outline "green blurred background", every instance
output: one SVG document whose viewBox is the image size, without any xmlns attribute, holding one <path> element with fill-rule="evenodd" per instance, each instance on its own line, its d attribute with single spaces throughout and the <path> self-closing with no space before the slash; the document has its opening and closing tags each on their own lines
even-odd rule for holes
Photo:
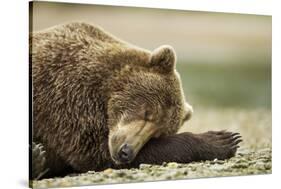
<svg viewBox="0 0 281 189">
<path fill-rule="evenodd" d="M 106 30 L 127 41 L 140 46 L 151 50 L 163 44 L 170 44 L 175 48 L 178 58 L 177 69 L 181 75 L 185 92 L 191 104 L 195 106 L 211 106 L 253 108 L 259 107 L 271 109 L 271 16 L 263 16 L 235 14 L 169 10 L 104 6 L 40 2 L 35 2 L 33 8 L 33 30 L 40 30 L 58 24 L 73 21 L 83 21 L 99 25 Z"/>
<path fill-rule="evenodd" d="M 271 16 L 191 11 L 156 9 L 152 8 L 143 8 L 108 6 L 41 2 L 35 2 L 30 10 L 33 31 L 44 29 L 59 24 L 74 21 L 83 21 L 101 26 L 107 31 L 126 41 L 147 49 L 152 50 L 163 44 L 169 44 L 175 48 L 178 58 L 177 69 L 180 73 L 187 99 L 194 108 L 195 112 L 193 119 L 189 122 L 192 127 L 186 127 L 182 129 L 198 132 L 211 129 L 231 129 L 242 133 L 247 144 L 255 146 L 259 144 L 270 145 L 271 141 L 271 31 L 272 20 Z"/>
</svg>

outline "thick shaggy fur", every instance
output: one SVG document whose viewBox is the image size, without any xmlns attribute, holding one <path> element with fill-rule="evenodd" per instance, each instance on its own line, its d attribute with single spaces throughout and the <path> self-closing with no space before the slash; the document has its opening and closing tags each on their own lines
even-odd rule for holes
<svg viewBox="0 0 281 189">
<path fill-rule="evenodd" d="M 38 178 L 40 172 L 44 172 L 43 177 L 61 176 L 73 172 L 85 172 L 89 170 L 102 170 L 109 167 L 119 168 L 136 166 L 140 163 L 153 163 L 160 164 L 165 161 L 175 161 L 185 163 L 192 161 L 218 158 L 223 159 L 228 158 L 234 155 L 240 141 L 237 133 L 221 132 L 210 132 L 198 135 L 187 133 L 175 135 L 187 115 L 184 109 L 184 98 L 179 77 L 175 71 L 175 56 L 173 50 L 169 47 L 160 48 L 152 52 L 134 46 L 114 37 L 97 27 L 83 23 L 70 23 L 43 31 L 32 33 L 30 37 L 30 54 L 32 71 L 33 93 L 33 136 L 34 146 L 40 143 L 40 149 L 34 150 L 38 155 L 38 150 L 41 150 L 40 157 L 44 155 L 43 162 L 33 165 L 33 178 Z M 140 151 L 132 163 L 124 165 L 117 165 L 112 159 L 109 148 L 110 132 L 114 132 L 121 119 L 126 123 L 137 117 L 138 104 L 147 104 L 149 102 L 156 118 L 151 117 L 148 121 L 159 124 L 159 139 L 151 139 Z M 33 156 L 34 162 L 40 161 L 37 154 Z"/>
</svg>

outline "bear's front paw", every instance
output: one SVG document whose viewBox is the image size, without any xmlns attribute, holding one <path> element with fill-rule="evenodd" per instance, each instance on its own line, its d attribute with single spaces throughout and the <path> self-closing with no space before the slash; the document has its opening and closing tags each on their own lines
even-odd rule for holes
<svg viewBox="0 0 281 189">
<path fill-rule="evenodd" d="M 201 139 L 205 141 L 212 150 L 214 153 L 215 158 L 223 160 L 226 159 L 230 158 L 234 156 L 236 152 L 239 147 L 239 143 L 242 142 L 241 136 L 239 133 L 229 132 L 224 130 L 222 131 L 209 131 L 205 133 L 199 135 Z"/>
<path fill-rule="evenodd" d="M 43 146 L 40 144 L 38 144 L 32 143 L 32 175 L 32 179 L 36 180 L 41 178 L 48 170 L 45 165 L 46 163 L 46 153 L 43 149 Z"/>
</svg>

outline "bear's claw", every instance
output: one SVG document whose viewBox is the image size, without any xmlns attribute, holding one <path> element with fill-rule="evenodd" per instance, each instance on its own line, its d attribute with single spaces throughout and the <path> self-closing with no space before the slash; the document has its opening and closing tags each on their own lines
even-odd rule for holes
<svg viewBox="0 0 281 189">
<path fill-rule="evenodd" d="M 199 135 L 202 140 L 209 144 L 209 148 L 214 152 L 217 159 L 222 159 L 220 160 L 227 159 L 234 156 L 237 150 L 237 149 L 241 146 L 237 145 L 243 141 L 241 138 L 243 137 L 239 134 L 241 133 L 233 132 L 229 132 L 225 130 L 221 130 L 223 131 L 209 131 L 205 133 Z"/>
<path fill-rule="evenodd" d="M 44 146 L 40 144 L 41 143 L 37 144 L 33 142 L 32 145 L 32 179 L 34 179 L 36 180 L 41 178 L 48 170 L 45 166 L 46 162 L 46 151 L 44 151 Z"/>
</svg>

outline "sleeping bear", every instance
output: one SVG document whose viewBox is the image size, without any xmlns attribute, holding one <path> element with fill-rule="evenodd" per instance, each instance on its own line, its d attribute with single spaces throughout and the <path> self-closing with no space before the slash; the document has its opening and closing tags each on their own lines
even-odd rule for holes
<svg viewBox="0 0 281 189">
<path fill-rule="evenodd" d="M 224 131 L 211 131 L 199 134 L 195 134 L 188 132 L 176 134 L 185 121 L 189 120 L 193 112 L 192 106 L 186 102 L 179 74 L 175 69 L 176 61 L 176 56 L 172 46 L 164 45 L 152 51 L 143 49 L 121 40 L 98 27 L 84 23 L 69 23 L 41 31 L 30 33 L 30 63 L 32 86 L 32 141 L 30 145 L 30 151 L 32 158 L 30 173 L 31 180 L 84 172 L 91 170 L 99 171 L 109 168 L 123 168 L 138 167 L 140 163 L 159 164 L 170 162 L 187 163 L 193 161 L 197 161 L 229 158 L 235 155 L 238 145 L 241 141 L 239 133 L 235 133 Z"/>
</svg>

